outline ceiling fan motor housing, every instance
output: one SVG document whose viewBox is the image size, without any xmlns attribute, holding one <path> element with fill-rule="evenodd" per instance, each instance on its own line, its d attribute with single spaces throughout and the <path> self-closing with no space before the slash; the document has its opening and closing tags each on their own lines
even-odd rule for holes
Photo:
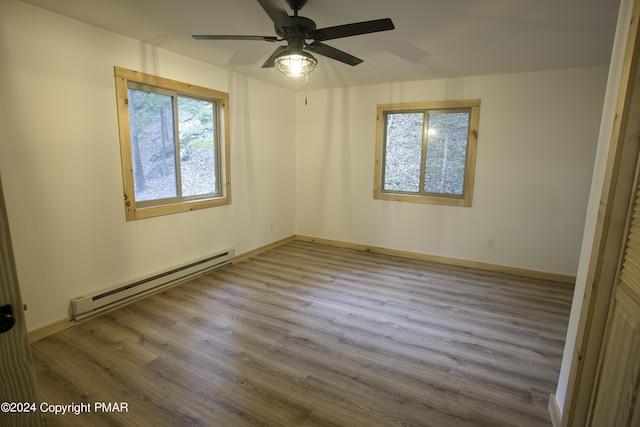
<svg viewBox="0 0 640 427">
<path fill-rule="evenodd" d="M 312 31 L 316 29 L 316 23 L 310 19 L 304 17 L 298 16 L 292 16 L 291 20 L 293 24 L 293 27 L 285 26 L 281 27 L 275 26 L 275 30 L 277 35 L 284 39 L 288 39 L 292 36 L 301 36 L 304 38 L 308 38 L 307 35 Z"/>
</svg>

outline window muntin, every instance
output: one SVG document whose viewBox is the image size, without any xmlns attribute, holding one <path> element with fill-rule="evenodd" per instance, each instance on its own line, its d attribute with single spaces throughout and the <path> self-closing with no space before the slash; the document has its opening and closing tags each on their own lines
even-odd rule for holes
<svg viewBox="0 0 640 427">
<path fill-rule="evenodd" d="M 443 204 L 462 206 L 471 206 L 480 102 L 476 100 L 410 104 L 378 105 L 378 125 L 376 147 L 376 162 L 374 192 L 374 198 L 378 199 Z"/>
<path fill-rule="evenodd" d="M 128 220 L 180 212 L 230 203 L 229 167 L 228 95 L 229 94 L 115 67 L 125 203 L 125 208 Z"/>
</svg>

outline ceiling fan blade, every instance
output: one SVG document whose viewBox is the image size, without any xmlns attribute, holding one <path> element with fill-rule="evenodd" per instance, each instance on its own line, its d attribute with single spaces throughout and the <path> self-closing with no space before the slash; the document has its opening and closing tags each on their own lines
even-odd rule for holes
<svg viewBox="0 0 640 427">
<path fill-rule="evenodd" d="M 319 41 L 323 41 L 358 35 L 383 31 L 393 30 L 395 26 L 390 18 L 385 18 L 383 19 L 374 20 L 329 27 L 314 30 L 308 33 L 309 38 Z"/>
<path fill-rule="evenodd" d="M 280 41 L 279 37 L 271 36 L 261 36 L 239 35 L 192 35 L 192 38 L 196 40 L 247 40 L 264 41 L 273 42 Z"/>
<path fill-rule="evenodd" d="M 338 49 L 332 47 L 322 43 L 315 41 L 314 42 L 305 46 L 305 50 L 322 55 L 349 65 L 354 66 L 359 64 L 363 62 L 363 60 Z"/>
<path fill-rule="evenodd" d="M 295 24 L 279 0 L 257 0 L 258 2 L 269 16 L 274 23 L 277 29 L 281 30 L 285 35 L 297 33 L 299 32 Z"/>
<path fill-rule="evenodd" d="M 288 48 L 286 47 L 288 46 L 279 46 L 274 52 L 265 62 L 262 66 L 262 68 L 271 68 L 275 66 L 275 60 L 277 57 L 279 55 Z"/>
</svg>

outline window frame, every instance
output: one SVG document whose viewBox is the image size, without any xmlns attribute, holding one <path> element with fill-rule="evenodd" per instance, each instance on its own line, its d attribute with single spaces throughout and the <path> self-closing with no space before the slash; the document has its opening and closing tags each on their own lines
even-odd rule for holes
<svg viewBox="0 0 640 427">
<path fill-rule="evenodd" d="M 114 71 L 116 86 L 116 95 L 123 183 L 125 215 L 127 221 L 147 218 L 231 204 L 230 164 L 229 99 L 228 93 L 123 68 L 115 66 Z M 219 181 L 220 194 L 200 196 L 136 202 L 135 195 L 128 98 L 129 82 L 134 86 L 139 85 L 155 88 L 158 92 L 167 91 L 185 97 L 212 101 L 217 104 L 214 120 L 217 145 L 218 167 L 216 171 Z"/>
<path fill-rule="evenodd" d="M 471 207 L 472 203 L 476 158 L 480 105 L 480 99 L 473 99 L 469 100 L 439 101 L 412 103 L 377 104 L 374 182 L 374 199 L 466 207 Z M 386 118 L 389 113 L 435 113 L 469 111 L 469 124 L 462 196 L 444 193 L 426 193 L 421 184 L 418 192 L 405 192 L 390 190 L 383 190 L 386 159 Z M 427 128 L 425 124 L 423 131 L 420 172 L 420 184 L 425 173 L 425 160 L 427 145 Z"/>
</svg>

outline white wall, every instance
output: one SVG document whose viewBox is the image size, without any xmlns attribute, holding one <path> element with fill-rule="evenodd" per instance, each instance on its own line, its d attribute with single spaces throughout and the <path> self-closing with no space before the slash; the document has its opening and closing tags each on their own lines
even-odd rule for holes
<svg viewBox="0 0 640 427">
<path fill-rule="evenodd" d="M 304 93 L 297 94 L 296 217 L 296 233 L 362 244 L 575 276 L 577 270 L 607 74 L 607 66 L 585 68 L 391 84 L 310 91 L 308 106 L 304 105 Z M 467 208 L 373 200 L 373 187 L 376 104 L 387 103 L 481 98 L 481 108 L 473 206 Z M 496 239 L 495 248 L 487 248 L 488 239 Z"/>
<path fill-rule="evenodd" d="M 66 317 L 70 299 L 85 293 L 124 282 L 230 247 L 241 253 L 294 234 L 295 133 L 285 119 L 295 115 L 295 97 L 293 93 L 72 20 L 15 0 L 2 0 L 0 5 L 0 165 L 23 300 L 28 304 L 27 319 L 31 330 Z M 126 223 L 124 214 L 113 69 L 114 65 L 154 74 L 230 93 L 232 205 Z"/>
</svg>

